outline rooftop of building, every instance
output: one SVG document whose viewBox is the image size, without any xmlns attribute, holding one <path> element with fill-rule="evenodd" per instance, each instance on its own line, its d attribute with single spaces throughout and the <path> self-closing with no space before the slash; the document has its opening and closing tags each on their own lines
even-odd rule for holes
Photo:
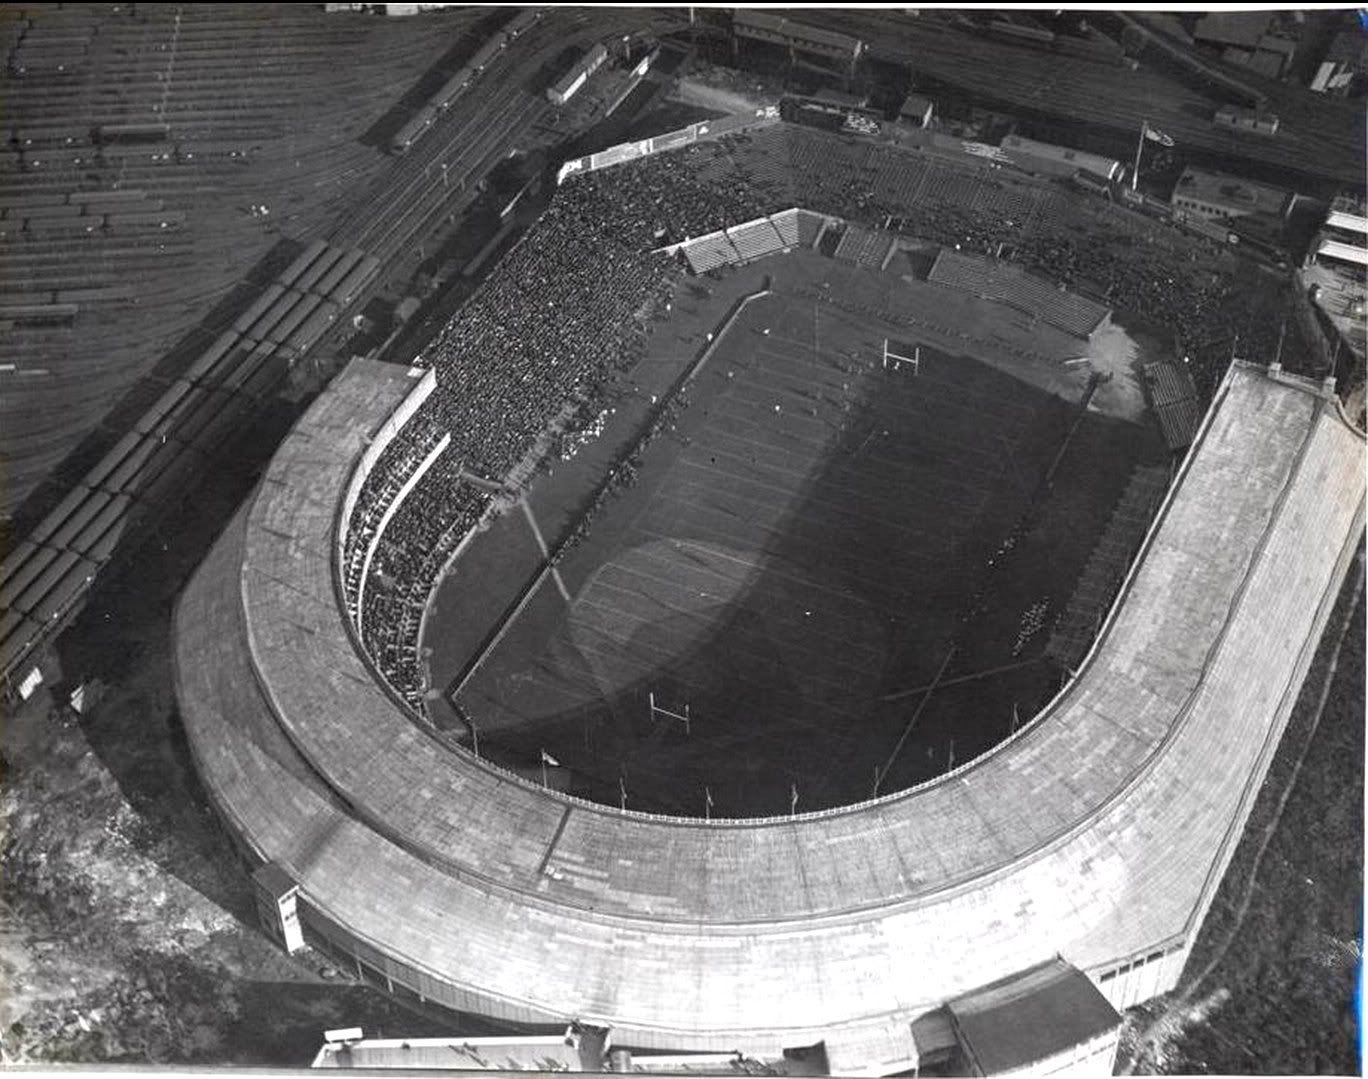
<svg viewBox="0 0 1368 1079">
<path fill-rule="evenodd" d="M 1173 198 L 1184 197 L 1209 205 L 1228 208 L 1242 214 L 1258 214 L 1280 216 L 1289 200 L 1289 191 L 1240 177 L 1188 165 L 1178 180 L 1173 193 Z"/>
<path fill-rule="evenodd" d="M 1002 1074 L 1048 1058 L 1119 1028 L 1120 1016 L 1087 976 L 1058 957 L 947 1002 L 946 1009 L 951 1014 L 961 1044 L 984 1075 Z"/>
</svg>

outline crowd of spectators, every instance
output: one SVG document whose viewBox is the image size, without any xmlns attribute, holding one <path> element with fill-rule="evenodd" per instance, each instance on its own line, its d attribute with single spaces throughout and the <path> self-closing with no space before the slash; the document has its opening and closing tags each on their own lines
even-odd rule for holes
<svg viewBox="0 0 1368 1079">
<path fill-rule="evenodd" d="M 639 358 L 652 322 L 668 295 L 674 270 L 670 262 L 641 245 L 626 244 L 612 227 L 613 205 L 607 194 L 588 189 L 557 199 L 524 239 L 503 260 L 425 352 L 424 363 L 436 368 L 437 387 L 379 458 L 362 487 L 344 545 L 345 584 L 366 651 L 396 691 L 412 706 L 422 711 L 424 688 L 417 638 L 423 608 L 434 581 L 463 537 L 477 524 L 499 484 L 540 447 L 554 449 L 553 423 L 567 412 L 593 420 L 616 374 Z M 390 501 L 444 432 L 452 439 L 393 515 L 376 541 L 376 532 Z M 372 542 L 375 546 L 361 609 L 357 607 L 361 566 Z"/>
<path fill-rule="evenodd" d="M 1092 292 L 1114 309 L 1143 315 L 1152 325 L 1172 332 L 1200 389 L 1208 395 L 1228 365 L 1237 334 L 1240 356 L 1270 362 L 1286 323 L 1284 365 L 1297 370 L 1296 320 L 1286 320 L 1288 281 L 1212 243 L 1092 196 L 1074 196 L 1075 212 L 1061 212 L 1061 190 L 979 162 L 958 163 L 866 140 L 779 124 L 568 179 L 537 226 L 503 260 L 427 351 L 427 362 L 437 369 L 437 388 L 376 464 L 354 512 L 347 567 L 362 559 L 386 503 L 440 433 L 450 432 L 452 442 L 389 522 L 379 542 L 365 593 L 362 637 L 369 652 L 395 688 L 415 707 L 422 708 L 422 678 L 417 650 L 418 621 L 437 574 L 489 503 L 488 489 L 540 448 L 552 449 L 550 424 L 570 406 L 578 417 L 597 417 L 613 378 L 641 354 L 651 321 L 662 310 L 677 268 L 653 249 L 796 206 L 880 227 L 891 224 L 923 241 L 1009 258 L 1054 282 Z"/>
</svg>

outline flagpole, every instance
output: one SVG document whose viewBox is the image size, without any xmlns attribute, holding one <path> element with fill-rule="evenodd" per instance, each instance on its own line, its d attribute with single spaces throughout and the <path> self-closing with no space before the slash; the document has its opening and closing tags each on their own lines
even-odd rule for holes
<svg viewBox="0 0 1368 1079">
<path fill-rule="evenodd" d="M 547 764 L 544 749 L 542 752 L 541 764 L 542 782 L 543 789 L 546 789 L 548 785 L 547 776 Z"/>
<path fill-rule="evenodd" d="M 1141 161 L 1141 157 L 1147 126 L 1147 119 L 1142 121 L 1136 152 L 1135 160 L 1132 178 L 1132 190 L 1137 190 L 1138 184 L 1138 177 Z"/>
</svg>

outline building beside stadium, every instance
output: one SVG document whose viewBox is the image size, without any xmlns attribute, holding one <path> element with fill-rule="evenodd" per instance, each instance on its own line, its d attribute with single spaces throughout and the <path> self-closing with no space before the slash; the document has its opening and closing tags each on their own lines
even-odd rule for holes
<svg viewBox="0 0 1368 1079">
<path fill-rule="evenodd" d="M 591 1027 L 634 1052 L 743 1053 L 758 1060 L 816 1051 L 831 1074 L 884 1075 L 932 1065 L 988 1074 L 1044 1069 L 1110 1074 L 1118 1011 L 1174 986 L 1237 844 L 1364 528 L 1363 434 L 1349 423 L 1330 386 L 1236 362 L 1227 374 L 1096 640 L 1071 679 L 1035 718 L 986 754 L 920 786 L 842 808 L 778 818 L 710 820 L 654 816 L 581 801 L 504 772 L 417 720 L 384 685 L 356 640 L 337 571 L 352 508 L 371 465 L 434 386 L 433 375 L 355 360 L 302 417 L 178 601 L 173 654 L 180 710 L 203 785 L 257 884 L 263 919 L 282 943 L 307 942 L 395 996 L 532 1027 Z"/>
<path fill-rule="evenodd" d="M 1023 170 L 1043 175 L 1071 178 L 1081 170 L 1104 177 L 1109 181 L 1119 179 L 1125 169 L 1120 161 L 1084 151 L 1030 139 L 1016 134 L 1003 137 L 1000 148 L 1004 155 Z"/>
<path fill-rule="evenodd" d="M 1281 223 L 1291 206 L 1291 196 L 1286 190 L 1235 176 L 1190 166 L 1182 173 L 1170 197 L 1173 208 L 1204 218 L 1225 220 L 1254 219 Z"/>
<path fill-rule="evenodd" d="M 853 36 L 809 25 L 778 13 L 764 10 L 737 8 L 733 18 L 733 31 L 737 38 L 756 40 L 779 45 L 789 50 L 791 54 L 800 52 L 838 62 L 852 69 L 864 51 L 863 41 Z"/>
</svg>

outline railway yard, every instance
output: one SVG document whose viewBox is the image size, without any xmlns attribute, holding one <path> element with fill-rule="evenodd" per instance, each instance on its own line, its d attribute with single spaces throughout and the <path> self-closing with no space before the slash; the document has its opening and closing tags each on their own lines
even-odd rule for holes
<svg viewBox="0 0 1368 1079">
<path fill-rule="evenodd" d="M 1087 56 L 946 11 L 810 10 L 782 45 L 732 11 L 371 5 L 20 4 L 0 9 L 0 587 L 0 1063 L 307 1066 L 325 1029 L 362 1026 L 369 1038 L 559 1034 L 574 1015 L 512 991 L 411 992 L 380 941 L 380 969 L 305 917 L 306 946 L 288 956 L 263 931 L 257 863 L 285 865 L 235 817 L 201 686 L 241 662 L 243 757 L 304 776 L 296 803 L 411 861 L 487 933 L 467 877 L 592 937 L 600 917 L 708 936 L 723 865 L 700 853 L 695 881 L 652 880 L 614 828 L 674 827 L 685 851 L 704 825 L 744 838 L 808 813 L 833 824 L 975 783 L 978 763 L 1033 784 L 1031 738 L 1073 729 L 1069 702 L 1120 694 L 1088 667 L 1141 619 L 1130 585 L 1165 550 L 1167 519 L 1200 520 L 1184 477 L 1228 451 L 1202 442 L 1231 399 L 1312 402 L 1308 429 L 1362 443 L 1364 357 L 1309 304 L 1297 267 L 1312 258 L 1329 207 L 1364 205 L 1363 95 L 1325 95 L 1212 58 L 1170 18 L 1099 13 Z M 1299 587 L 1322 588 L 1306 637 L 1273 643 L 1294 674 L 1279 698 L 1245 792 L 1181 944 L 1122 964 L 1106 948 L 1077 965 L 1121 1015 L 1111 1055 L 1118 1073 L 1352 1071 L 1360 1065 L 1364 640 L 1363 493 L 1300 470 L 1304 446 L 1266 518 L 1240 508 L 1178 574 L 1195 595 L 1244 545 L 1293 544 L 1283 504 L 1322 483 L 1326 536 Z M 1280 227 L 1236 235 L 1169 205 L 1183 168 L 1219 168 L 1290 192 Z M 1118 163 L 1114 177 L 1037 170 L 980 141 L 1013 132 Z M 1281 118 L 1276 138 L 1215 128 L 1212 111 L 1234 101 Z M 377 772 L 417 759 L 413 789 L 387 794 L 345 755 L 370 744 Z M 1123 754 L 1155 734 L 1117 700 L 1104 728 Z M 723 1073 L 804 1074 L 785 1052 L 733 1056 Z M 720 933 L 777 928 L 745 911 L 799 900 L 746 893 Z M 481 829 L 508 837 L 509 866 L 464 865 Z M 1185 676 L 1155 664 L 1153 701 L 1173 708 Z M 370 701 L 330 726 L 292 704 Z M 859 914 L 839 891 L 798 932 Z M 451 839 L 463 803 L 487 781 L 471 838 Z M 923 131 L 896 110 L 908 93 L 935 100 Z M 1168 598 L 1154 625 L 1205 642 Z M 242 646 L 209 632 L 241 598 Z M 606 860 L 644 887 L 615 892 L 593 844 Z M 545 986 L 575 968 L 549 951 Z M 676 885 L 699 909 L 673 924 Z M 1153 168 L 1130 181 L 1137 136 Z M 929 907 L 971 883 L 914 895 Z M 1075 808 L 1039 809 L 1051 828 Z"/>
</svg>

